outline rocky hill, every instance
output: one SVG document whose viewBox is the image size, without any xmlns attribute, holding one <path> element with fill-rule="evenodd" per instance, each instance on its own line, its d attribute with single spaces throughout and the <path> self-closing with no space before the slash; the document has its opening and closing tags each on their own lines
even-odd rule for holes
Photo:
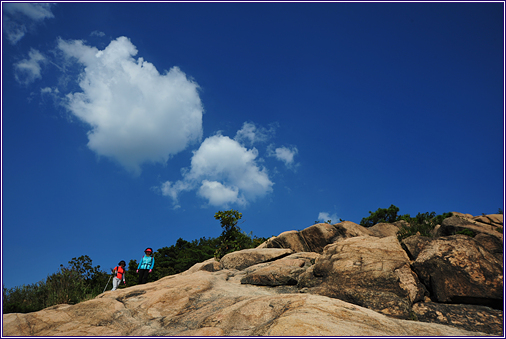
<svg viewBox="0 0 506 339">
<path fill-rule="evenodd" d="M 155 282 L 104 293 L 92 300 L 74 305 L 59 305 L 32 313 L 3 315 L 3 336 L 480 336 L 503 336 L 503 216 L 499 214 L 475 217 L 465 214 L 455 213 L 435 229 L 433 238 L 415 235 L 398 242 L 396 235 L 402 223 L 380 224 L 367 228 L 347 221 L 336 224 L 317 224 L 300 231 L 285 232 L 268 240 L 257 248 L 226 254 L 219 263 L 213 259 L 200 263 L 183 273 L 163 278 Z M 457 234 L 462 229 L 472 230 L 475 237 Z"/>
</svg>

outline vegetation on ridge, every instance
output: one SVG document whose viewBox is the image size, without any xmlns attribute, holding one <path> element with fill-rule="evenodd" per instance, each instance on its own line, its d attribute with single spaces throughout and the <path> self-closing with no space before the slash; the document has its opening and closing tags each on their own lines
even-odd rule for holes
<svg viewBox="0 0 506 339">
<path fill-rule="evenodd" d="M 401 240 L 410 236 L 417 234 L 428 237 L 433 237 L 433 231 L 436 226 L 442 224 L 443 220 L 453 215 L 451 212 L 438 215 L 434 212 L 418 213 L 415 217 L 411 217 L 409 214 L 399 215 L 398 216 L 399 208 L 393 204 L 388 208 L 380 208 L 373 212 L 369 211 L 369 216 L 362 219 L 360 225 L 366 227 L 370 227 L 379 223 L 392 223 L 403 220 L 407 223 L 401 227 L 397 235 L 399 240 Z"/>
</svg>

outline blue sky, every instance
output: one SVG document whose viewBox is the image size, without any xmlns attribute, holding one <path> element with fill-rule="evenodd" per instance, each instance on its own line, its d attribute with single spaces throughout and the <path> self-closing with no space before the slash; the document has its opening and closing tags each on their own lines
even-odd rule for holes
<svg viewBox="0 0 506 339">
<path fill-rule="evenodd" d="M 504 3 L 89 3 L 21 4 L 2 2 L 2 282 L 6 288 L 41 281 L 75 256 L 87 255 L 103 269 L 111 268 L 121 260 L 140 259 L 146 247 L 159 248 L 173 245 L 179 237 L 187 240 L 219 236 L 222 230 L 213 213 L 232 208 L 244 213 L 240 228 L 264 238 L 286 231 L 304 229 L 318 220 L 349 220 L 357 223 L 375 209 L 398 205 L 401 214 L 454 211 L 476 215 L 494 213 L 503 208 L 504 180 L 503 30 Z"/>
</svg>

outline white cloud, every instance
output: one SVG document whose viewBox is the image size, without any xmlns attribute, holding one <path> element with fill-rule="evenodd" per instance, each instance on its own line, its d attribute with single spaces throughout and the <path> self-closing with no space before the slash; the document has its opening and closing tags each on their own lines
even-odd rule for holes
<svg viewBox="0 0 506 339">
<path fill-rule="evenodd" d="M 198 189 L 198 194 L 208 200 L 209 204 L 216 206 L 234 204 L 244 205 L 271 192 L 274 183 L 270 180 L 266 169 L 258 166 L 257 161 L 258 152 L 255 148 L 247 149 L 234 140 L 218 134 L 204 140 L 199 149 L 193 152 L 190 168 L 184 170 L 183 181 L 179 181 L 175 184 L 167 183 L 161 185 L 169 188 L 164 191 L 162 187 L 162 194 L 171 197 L 176 206 L 178 202 L 177 197 L 179 193 L 184 190 Z"/>
<path fill-rule="evenodd" d="M 293 146 L 290 148 L 284 146 L 274 149 L 273 145 L 269 145 L 271 146 L 268 149 L 268 156 L 274 157 L 279 160 L 283 162 L 284 162 L 287 167 L 292 168 L 296 166 L 294 162 L 294 157 L 298 154 L 298 150 L 297 147 Z"/>
<path fill-rule="evenodd" d="M 262 142 L 266 142 L 268 140 L 274 135 L 275 131 L 276 124 L 271 124 L 269 129 L 255 125 L 254 123 L 248 122 L 244 122 L 243 127 L 236 134 L 234 140 L 244 145 L 252 145 L 256 143 Z"/>
<path fill-rule="evenodd" d="M 44 87 L 46 88 L 41 88 L 41 94 L 59 94 L 59 92 L 58 88 Z"/>
<path fill-rule="evenodd" d="M 11 44 L 15 44 L 22 39 L 25 34 L 34 23 L 39 23 L 45 19 L 55 17 L 51 11 L 51 7 L 55 4 L 45 3 L 2 3 L 3 11 L 3 29 L 6 34 L 7 38 Z"/>
<path fill-rule="evenodd" d="M 94 36 L 103 37 L 105 36 L 105 33 L 97 30 L 93 31 L 91 34 L 90 32 L 90 36 Z"/>
<path fill-rule="evenodd" d="M 90 125 L 91 129 L 88 133 L 88 147 L 99 155 L 114 159 L 130 171 L 139 175 L 142 163 L 166 163 L 171 156 L 180 152 L 192 143 L 200 141 L 202 137 L 202 124 L 203 108 L 198 92 L 198 85 L 187 77 L 177 66 L 162 74 L 158 72 L 154 65 L 140 58 L 134 60 L 137 50 L 127 37 L 120 37 L 112 42 L 103 50 L 88 46 L 81 41 L 59 41 L 58 46 L 66 57 L 77 62 L 82 67 L 82 72 L 79 76 L 79 85 L 82 91 L 68 94 L 66 100 L 66 107 L 75 116 Z"/>
<path fill-rule="evenodd" d="M 174 207 L 176 209 L 181 207 L 179 204 L 178 196 L 180 192 L 193 189 L 189 183 L 180 180 L 174 183 L 168 181 L 162 184 L 160 188 L 159 188 L 162 194 L 163 195 L 172 198 Z M 155 187 L 155 189 L 159 189 L 157 188 Z"/>
<path fill-rule="evenodd" d="M 259 168 L 255 162 L 259 152 L 254 148 L 249 150 L 242 146 L 236 141 L 221 135 L 216 135 L 206 139 L 192 157 L 190 171 L 186 174 L 186 178 L 193 180 L 208 179 L 214 181 L 223 180 L 240 189 L 245 196 L 250 199 L 260 196 L 270 191 L 273 184 L 269 179 L 265 168 Z"/>
<path fill-rule="evenodd" d="M 41 78 L 41 64 L 47 60 L 39 51 L 32 48 L 29 53 L 29 59 L 24 59 L 14 65 L 15 73 L 15 79 L 21 84 L 27 85 L 33 82 L 37 79 Z"/>
<path fill-rule="evenodd" d="M 217 206 L 224 206 L 228 207 L 229 204 L 236 203 L 240 205 L 244 205 L 246 203 L 243 197 L 239 197 L 239 189 L 236 187 L 230 187 L 226 186 L 219 182 L 213 181 L 203 180 L 198 192 L 199 195 L 207 199 L 210 205 Z"/>
<path fill-rule="evenodd" d="M 52 4 L 48 3 L 21 3 L 7 3 L 3 4 L 3 10 L 11 15 L 16 15 L 14 14 L 20 13 L 28 17 L 33 20 L 38 21 L 48 18 L 53 18 L 54 16 L 51 11 Z"/>
<path fill-rule="evenodd" d="M 339 222 L 339 218 L 338 217 L 335 213 L 331 215 L 328 214 L 330 213 L 324 212 L 320 212 L 317 220 L 322 220 L 320 221 L 326 222 L 331 219 L 331 223 L 334 224 Z"/>
</svg>

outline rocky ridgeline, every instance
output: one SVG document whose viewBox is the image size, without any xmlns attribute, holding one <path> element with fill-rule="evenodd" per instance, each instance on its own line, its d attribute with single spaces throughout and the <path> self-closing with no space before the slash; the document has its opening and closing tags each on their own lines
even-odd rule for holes
<svg viewBox="0 0 506 339">
<path fill-rule="evenodd" d="M 435 238 L 429 238 L 415 235 L 398 242 L 396 234 L 403 223 L 381 224 L 368 228 L 346 221 L 334 225 L 317 224 L 300 231 L 285 232 L 268 240 L 257 248 L 230 253 L 219 262 L 213 259 L 197 264 L 187 271 L 146 284 L 104 293 L 92 300 L 74 305 L 58 305 L 35 313 L 3 315 L 4 336 L 476 336 L 503 335 L 503 216 L 499 214 L 475 217 L 465 214 L 455 213 L 435 229 Z M 475 237 L 455 233 L 464 229 L 473 230 Z"/>
</svg>

